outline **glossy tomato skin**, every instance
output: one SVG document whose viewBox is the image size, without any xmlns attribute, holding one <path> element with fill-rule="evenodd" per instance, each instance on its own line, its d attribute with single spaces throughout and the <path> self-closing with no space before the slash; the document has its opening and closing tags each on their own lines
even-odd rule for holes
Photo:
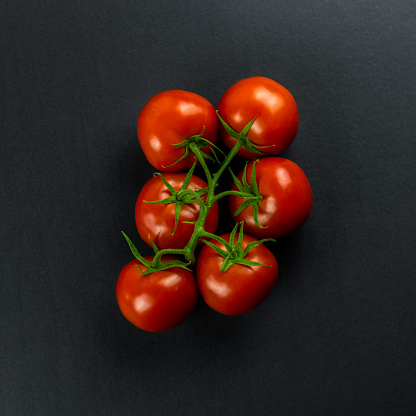
<svg viewBox="0 0 416 416">
<path fill-rule="evenodd" d="M 172 144 L 177 144 L 194 135 L 200 134 L 205 126 L 203 137 L 213 143 L 217 142 L 218 126 L 218 119 L 214 108 L 206 99 L 199 95 L 191 92 L 179 90 L 170 90 L 158 93 L 147 102 L 140 112 L 137 123 L 137 134 L 142 149 L 149 163 L 160 171 L 171 172 L 178 172 L 189 169 L 195 161 L 195 157 L 192 153 L 178 164 L 170 166 L 179 159 L 185 152 L 184 147 L 173 147 Z M 209 152 L 208 148 L 203 148 L 203 152 Z"/>
<path fill-rule="evenodd" d="M 213 309 L 225 315 L 236 315 L 248 312 L 257 307 L 269 294 L 277 281 L 278 273 L 278 265 L 275 256 L 265 245 L 262 244 L 248 252 L 245 259 L 261 263 L 272 267 L 256 266 L 248 266 L 233 264 L 225 273 L 220 270 L 224 258 L 207 245 L 203 246 L 198 257 L 196 271 L 198 288 L 205 302 Z M 257 240 L 253 237 L 245 233 L 242 246 L 243 250 L 251 241 Z M 217 241 L 211 240 L 214 244 L 223 249 L 223 245 Z M 221 236 L 228 242 L 230 234 Z"/>
<path fill-rule="evenodd" d="M 252 206 L 246 208 L 233 219 L 237 221 L 244 221 L 244 230 L 249 233 L 259 238 L 279 238 L 291 234 L 303 225 L 311 214 L 313 199 L 311 187 L 305 174 L 297 164 L 287 159 L 278 157 L 269 157 L 249 162 L 246 175 L 247 181 L 250 185 L 253 165 L 255 164 L 256 180 L 259 192 L 263 198 L 259 204 L 259 212 L 258 217 L 260 224 L 268 228 L 260 228 L 255 224 Z M 237 196 L 229 196 L 229 210 L 233 214 L 246 199 Z M 243 171 L 237 177 L 242 180 Z M 237 185 L 233 184 L 232 189 L 237 190 Z"/>
<path fill-rule="evenodd" d="M 135 218 L 137 230 L 145 242 L 151 246 L 148 237 L 156 244 L 159 249 L 171 248 L 178 249 L 184 248 L 187 244 L 194 230 L 194 226 L 183 222 L 185 221 L 193 222 L 198 219 L 200 208 L 198 203 L 184 204 L 182 207 L 177 227 L 173 235 L 175 219 L 176 204 L 172 203 L 168 204 L 149 204 L 143 201 L 155 201 L 164 199 L 171 196 L 171 194 L 158 174 L 146 182 L 138 196 L 135 207 Z M 218 225 L 219 216 L 217 203 L 215 203 L 208 213 L 205 223 L 205 231 L 215 233 Z M 162 175 L 172 186 L 175 190 L 179 190 L 185 179 L 186 173 L 166 173 Z M 206 188 L 207 184 L 197 176 L 193 175 L 187 189 L 196 190 Z M 202 195 L 204 201 L 207 195 Z"/>
<path fill-rule="evenodd" d="M 269 155 L 280 153 L 291 145 L 298 131 L 299 115 L 295 99 L 287 89 L 278 83 L 268 78 L 262 77 L 250 77 L 237 82 L 226 91 L 220 100 L 217 108 L 220 116 L 230 127 L 239 132 L 257 115 L 258 116 L 247 134 L 249 138 L 255 145 L 271 147 L 258 150 Z M 236 144 L 236 139 L 229 135 L 221 125 L 219 131 L 220 136 L 225 145 L 230 149 Z M 247 149 L 243 148 L 237 154 L 247 160 L 260 157 Z"/>
<path fill-rule="evenodd" d="M 136 259 L 129 262 L 122 270 L 117 281 L 116 294 L 119 307 L 124 317 L 134 325 L 146 331 L 153 332 L 163 332 L 178 326 L 188 318 L 195 306 L 198 294 L 196 283 L 193 274 L 185 269 L 176 267 L 146 275 L 141 274 L 137 266 L 143 270 L 147 269 Z M 171 256 L 165 256 L 164 261 L 175 258 Z M 151 261 L 151 256 L 145 259 Z"/>
</svg>

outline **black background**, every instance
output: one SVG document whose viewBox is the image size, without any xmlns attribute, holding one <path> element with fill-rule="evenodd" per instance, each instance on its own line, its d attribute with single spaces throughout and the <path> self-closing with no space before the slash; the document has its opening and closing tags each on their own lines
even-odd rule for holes
<svg viewBox="0 0 416 416">
<path fill-rule="evenodd" d="M 0 319 L 0 415 L 416 415 L 416 306 L 415 205 L 416 56 L 415 5 L 414 0 L 290 1 L 217 0 L 213 1 L 37 1 L 0 0 L 0 170 L 1 174 Z M 314 193 L 314 211 L 304 228 L 273 246 L 280 268 L 279 281 L 269 298 L 255 311 L 239 317 L 225 317 L 211 310 L 200 300 L 192 316 L 182 326 L 160 335 L 138 330 L 121 316 L 115 297 L 115 286 L 120 269 L 133 257 L 120 232 L 123 228 L 145 255 L 150 253 L 135 229 L 133 211 L 139 189 L 155 170 L 147 163 L 137 141 L 136 122 L 139 111 L 152 95 L 166 89 L 185 89 L 201 94 L 216 106 L 223 92 L 237 80 L 254 75 L 268 76 L 287 87 L 296 99 L 300 115 L 300 129 L 294 144 L 281 155 L 297 162 L 308 176 Z M 225 209 L 219 232 L 230 228 Z"/>
</svg>

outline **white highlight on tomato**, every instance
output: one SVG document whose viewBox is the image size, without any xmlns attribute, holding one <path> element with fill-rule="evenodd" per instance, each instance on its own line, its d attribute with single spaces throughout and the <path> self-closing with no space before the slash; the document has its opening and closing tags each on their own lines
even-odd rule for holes
<svg viewBox="0 0 416 416">
<path fill-rule="evenodd" d="M 161 143 L 157 136 L 153 136 L 150 140 L 150 144 L 153 150 L 154 149 L 155 151 L 159 151 L 161 147 Z"/>
<path fill-rule="evenodd" d="M 135 298 L 133 302 L 133 306 L 135 310 L 139 313 L 141 313 L 147 310 L 152 304 L 152 299 L 146 294 L 142 294 Z"/>
<path fill-rule="evenodd" d="M 291 183 L 292 181 L 290 175 L 287 171 L 286 169 L 278 168 L 277 171 L 276 171 L 280 186 L 284 188 L 288 187 Z"/>
<path fill-rule="evenodd" d="M 221 297 L 227 297 L 230 292 L 230 288 L 226 285 L 228 284 L 222 283 L 217 281 L 214 276 L 211 276 L 207 278 L 206 283 L 207 287 L 218 296 Z"/>
<path fill-rule="evenodd" d="M 181 280 L 179 276 L 177 275 L 171 275 L 173 276 L 169 276 L 160 280 L 159 284 L 165 287 L 171 287 L 176 285 Z"/>
</svg>

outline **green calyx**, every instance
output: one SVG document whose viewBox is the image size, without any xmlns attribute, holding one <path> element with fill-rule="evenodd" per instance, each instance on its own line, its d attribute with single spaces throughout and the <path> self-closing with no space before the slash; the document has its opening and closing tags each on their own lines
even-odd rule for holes
<svg viewBox="0 0 416 416">
<path fill-rule="evenodd" d="M 242 221 L 237 240 L 235 241 L 238 225 L 237 223 L 232 231 L 228 242 L 222 238 L 213 234 L 205 233 L 205 236 L 217 241 L 221 243 L 226 249 L 222 249 L 212 242 L 204 239 L 202 241 L 214 250 L 225 259 L 224 260 L 220 269 L 223 272 L 227 271 L 233 264 L 238 264 L 250 267 L 255 266 L 259 266 L 272 267 L 258 262 L 245 259 L 248 252 L 258 246 L 267 241 L 276 241 L 269 238 L 250 242 L 244 249 L 242 248 L 243 238 L 243 227 L 244 223 Z"/>
<path fill-rule="evenodd" d="M 218 148 L 215 144 L 204 138 L 203 135 L 205 131 L 205 126 L 203 126 L 203 130 L 198 135 L 194 135 L 186 139 L 179 143 L 173 144 L 171 146 L 178 147 L 184 147 L 185 151 L 183 155 L 175 162 L 167 167 L 173 166 L 177 164 L 188 157 L 189 154 L 193 153 L 191 143 L 199 149 L 208 148 L 212 151 L 214 158 L 210 155 L 200 150 L 201 155 L 206 159 L 208 159 L 214 162 L 216 161 L 220 164 L 216 151 L 217 151 L 223 154 L 222 150 Z"/>
<path fill-rule="evenodd" d="M 155 255 L 152 262 L 145 259 L 139 252 L 133 243 L 126 234 L 122 230 L 122 233 L 128 244 L 134 257 L 142 263 L 146 267 L 146 271 L 139 267 L 141 266 L 137 266 L 141 274 L 146 275 L 158 271 L 165 270 L 169 268 L 176 267 L 180 267 L 190 271 L 192 270 L 188 267 L 190 263 L 186 263 L 179 260 L 170 260 L 162 263 L 162 255 L 164 250 L 158 250 L 157 246 L 152 242 L 152 244 Z M 183 250 L 175 250 L 171 249 L 173 250 L 169 250 L 169 254 L 175 254 L 172 252 L 177 252 L 176 254 L 183 254 Z"/>
<path fill-rule="evenodd" d="M 161 200 L 155 201 L 143 201 L 150 204 L 168 204 L 172 203 L 176 204 L 175 217 L 175 224 L 174 229 L 172 235 L 174 234 L 177 228 L 178 223 L 181 210 L 183 205 L 193 203 L 199 203 L 197 196 L 201 196 L 207 193 L 208 188 L 199 189 L 195 191 L 187 189 L 192 177 L 196 165 L 196 161 L 191 168 L 186 176 L 184 181 L 179 190 L 175 190 L 171 184 L 165 179 L 161 173 L 155 173 L 160 177 L 164 184 L 171 194 L 171 196 Z"/>
<path fill-rule="evenodd" d="M 256 119 L 257 115 L 245 126 L 241 132 L 237 132 L 228 125 L 220 116 L 217 110 L 217 115 L 222 125 L 228 134 L 234 138 L 239 142 L 242 142 L 244 147 L 251 152 L 255 154 L 264 155 L 264 153 L 258 149 L 263 149 L 275 146 L 274 145 L 268 146 L 260 146 L 255 144 L 249 139 L 247 135 L 249 131 Z"/>
<path fill-rule="evenodd" d="M 242 212 L 243 210 L 249 206 L 252 206 L 254 220 L 256 225 L 261 228 L 268 228 L 263 226 L 259 222 L 258 218 L 259 208 L 259 202 L 264 198 L 259 194 L 258 186 L 256 182 L 255 169 L 256 163 L 260 161 L 257 159 L 253 164 L 251 175 L 250 185 L 248 184 L 247 179 L 247 167 L 248 163 L 245 164 L 241 182 L 230 169 L 230 172 L 236 185 L 238 189 L 241 194 L 236 193 L 236 195 L 241 196 L 246 199 L 233 214 L 233 218 Z"/>
</svg>

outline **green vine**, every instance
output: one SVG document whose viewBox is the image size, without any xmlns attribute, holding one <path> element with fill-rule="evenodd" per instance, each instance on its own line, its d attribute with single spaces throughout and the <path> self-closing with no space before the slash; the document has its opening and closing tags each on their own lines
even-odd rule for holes
<svg viewBox="0 0 416 416">
<path fill-rule="evenodd" d="M 262 155 L 260 149 L 264 147 L 253 144 L 247 135 L 257 116 L 246 125 L 241 132 L 237 132 L 227 125 L 217 112 L 218 117 L 228 134 L 236 139 L 235 145 L 224 158 L 218 170 L 212 175 L 207 165 L 206 159 L 218 161 L 216 150 L 222 152 L 219 148 L 203 137 L 204 129 L 197 135 L 191 137 L 178 144 L 172 145 L 185 148 L 184 155 L 173 164 L 174 165 L 187 157 L 190 152 L 194 153 L 204 171 L 207 181 L 208 187 L 196 191 L 187 189 L 196 165 L 196 161 L 189 171 L 182 185 L 179 190 L 175 190 L 165 179 L 161 173 L 157 173 L 171 194 L 171 196 L 159 201 L 144 201 L 153 204 L 165 204 L 172 203 L 176 204 L 174 233 L 177 226 L 181 209 L 184 204 L 193 203 L 198 203 L 200 208 L 198 219 L 194 223 L 194 231 L 186 246 L 182 249 L 165 249 L 159 250 L 155 244 L 151 241 L 154 252 L 153 262 L 146 261 L 126 234 L 122 232 L 134 256 L 145 266 L 146 270 L 140 270 L 143 274 L 147 274 L 172 267 L 182 267 L 189 270 L 189 266 L 195 262 L 195 250 L 200 239 L 225 258 L 221 270 L 225 271 L 235 263 L 247 265 L 260 265 L 262 264 L 243 259 L 249 250 L 270 239 L 262 240 L 250 244 L 243 250 L 241 246 L 243 235 L 243 225 L 241 226 L 237 243 L 234 242 L 238 226 L 237 223 L 232 232 L 230 241 L 226 241 L 220 237 L 207 232 L 204 227 L 206 218 L 211 207 L 220 199 L 230 195 L 235 195 L 246 199 L 234 216 L 247 206 L 252 205 L 256 224 L 261 226 L 258 222 L 258 204 L 262 198 L 258 191 L 253 167 L 250 186 L 246 180 L 246 165 L 241 183 L 230 170 L 238 190 L 225 191 L 215 196 L 214 191 L 222 175 L 240 149 L 244 147 L 254 153 Z M 186 261 L 172 260 L 161 263 L 162 255 L 182 255 Z M 207 239 L 212 239 L 220 242 L 226 249 L 221 249 Z M 214 158 L 202 149 L 208 146 L 211 150 Z M 205 195 L 205 201 L 201 198 Z"/>
</svg>

